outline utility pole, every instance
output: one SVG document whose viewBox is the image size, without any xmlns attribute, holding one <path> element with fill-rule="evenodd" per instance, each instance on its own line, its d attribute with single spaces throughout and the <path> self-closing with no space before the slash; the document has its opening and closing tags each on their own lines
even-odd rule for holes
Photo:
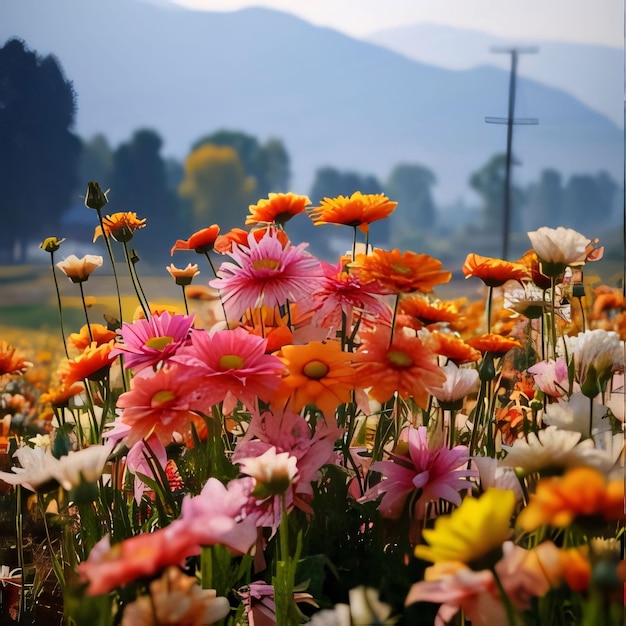
<svg viewBox="0 0 626 626">
<path fill-rule="evenodd" d="M 504 209 L 502 229 L 502 240 L 503 244 L 502 259 L 507 260 L 508 254 L 511 214 L 511 176 L 512 152 L 513 126 L 517 124 L 528 125 L 535 125 L 539 123 L 537 118 L 514 118 L 518 55 L 522 53 L 538 53 L 538 47 L 492 47 L 491 51 L 497 53 L 506 53 L 511 55 L 511 64 L 509 85 L 508 118 L 496 117 L 485 117 L 485 122 L 495 124 L 507 124 L 507 142 L 504 191 Z"/>
</svg>

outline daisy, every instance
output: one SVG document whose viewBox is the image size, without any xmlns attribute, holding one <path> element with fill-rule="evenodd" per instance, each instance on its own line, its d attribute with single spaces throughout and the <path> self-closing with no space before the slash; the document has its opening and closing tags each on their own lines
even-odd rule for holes
<svg viewBox="0 0 626 626">
<path fill-rule="evenodd" d="M 116 332 L 101 324 L 93 323 L 88 325 L 83 325 L 78 333 L 73 333 L 68 336 L 68 341 L 74 348 L 80 352 L 84 351 L 93 341 L 98 346 L 108 343 L 116 338 Z"/>
<path fill-rule="evenodd" d="M 64 260 L 55 264 L 73 283 L 81 283 L 87 280 L 93 271 L 103 265 L 103 257 L 96 255 L 86 255 L 80 259 L 75 255 L 70 255 Z"/>
<path fill-rule="evenodd" d="M 85 379 L 95 381 L 102 380 L 108 375 L 111 365 L 117 356 L 113 354 L 114 342 L 112 340 L 99 346 L 94 342 L 84 349 L 80 355 L 73 359 L 66 361 L 63 366 L 63 370 L 61 376 L 63 384 L 68 387 Z"/>
<path fill-rule="evenodd" d="M 131 240 L 135 231 L 145 227 L 146 218 L 138 219 L 136 213 L 132 212 L 119 212 L 111 215 L 108 215 L 102 219 L 102 226 L 97 226 L 94 233 L 94 242 L 104 233 L 107 237 L 112 236 L 117 242 L 127 242 Z"/>
<path fill-rule="evenodd" d="M 382 285 L 391 294 L 417 292 L 430 293 L 435 285 L 449 282 L 452 276 L 451 272 L 441 270 L 442 262 L 426 254 L 420 254 L 409 251 L 401 253 L 396 249 L 390 251 L 379 249 L 374 249 L 371 255 L 357 255 L 354 264 L 355 271 L 363 283 L 375 281 Z"/>
<path fill-rule="evenodd" d="M 206 411 L 210 406 L 204 398 L 205 390 L 198 388 L 197 380 L 182 376 L 178 367 L 167 365 L 154 373 L 136 375 L 132 380 L 130 391 L 121 394 L 116 405 L 122 411 L 117 421 L 131 427 L 125 439 L 126 445 L 132 447 L 136 442 L 149 437 L 153 432 L 163 444 L 167 445 L 172 441 L 174 433 L 182 433 L 190 419 L 197 413 Z"/>
<path fill-rule="evenodd" d="M 196 232 L 187 240 L 177 240 L 170 252 L 172 256 L 175 251 L 184 250 L 193 250 L 199 254 L 205 254 L 212 250 L 219 234 L 219 226 L 215 224 L 211 226 L 200 230 Z"/>
<path fill-rule="evenodd" d="M 340 342 L 333 340 L 324 342 L 317 341 L 299 346 L 284 346 L 277 355 L 285 365 L 286 372 L 281 381 L 280 387 L 271 399 L 272 406 L 298 412 L 307 405 L 314 404 L 329 419 L 339 405 L 350 401 L 354 383 L 354 369 L 352 363 L 352 355 L 343 351 Z"/>
<path fill-rule="evenodd" d="M 229 253 L 235 263 L 227 262 L 223 263 L 217 273 L 218 278 L 210 282 L 210 286 L 219 289 L 228 317 L 234 320 L 239 320 L 247 309 L 263 305 L 272 306 L 282 306 L 288 301 L 295 302 L 313 291 L 319 286 L 322 276 L 319 261 L 304 251 L 307 244 L 295 246 L 288 244 L 284 247 L 274 234 L 270 233 L 257 242 L 253 234 L 248 236 L 248 248 L 239 247 Z"/>
<path fill-rule="evenodd" d="M 609 471 L 614 462 L 605 451 L 595 448 L 592 438 L 581 441 L 581 433 L 559 429 L 555 426 L 549 426 L 536 434 L 532 432 L 528 434 L 527 439 L 518 439 L 508 448 L 506 457 L 500 461 L 501 466 L 518 468 L 526 473 L 556 471 L 580 465 L 594 467 L 603 471 Z"/>
<path fill-rule="evenodd" d="M 31 491 L 36 492 L 41 489 L 46 490 L 56 485 L 56 470 L 60 461 L 53 456 L 50 448 L 24 446 L 17 449 L 13 455 L 19 462 L 20 466 L 12 467 L 13 472 L 0 472 L 0 481 L 13 485 L 20 484 Z"/>
<path fill-rule="evenodd" d="M 267 199 L 262 199 L 255 205 L 249 205 L 250 214 L 246 218 L 245 225 L 251 225 L 259 223 L 284 225 L 290 219 L 294 216 L 305 211 L 306 206 L 311 205 L 311 200 L 306 196 L 298 195 L 291 193 L 269 193 Z"/>
<path fill-rule="evenodd" d="M 467 257 L 462 268 L 464 274 L 466 279 L 474 276 L 480 278 L 487 287 L 499 287 L 509 280 L 515 280 L 521 283 L 525 279 L 529 278 L 529 271 L 524 265 L 503 260 L 486 257 L 471 253 Z"/>
<path fill-rule="evenodd" d="M 457 445 L 453 448 L 429 446 L 426 427 L 407 428 L 401 436 L 400 442 L 389 461 L 376 461 L 371 466 L 371 470 L 383 473 L 383 480 L 367 491 L 362 498 L 364 502 L 375 500 L 382 494 L 383 496 L 378 508 L 383 517 L 398 519 L 402 513 L 405 503 L 411 494 L 415 494 L 415 498 L 411 500 L 412 508 L 411 514 L 418 519 L 424 518 L 427 504 L 440 498 L 457 506 L 461 504 L 461 491 L 471 489 L 472 485 L 467 479 L 478 476 L 478 471 L 467 468 L 469 460 L 469 452 L 466 446 Z M 406 445 L 407 451 L 402 450 Z"/>
<path fill-rule="evenodd" d="M 165 362 L 175 355 L 180 348 L 187 343 L 194 320 L 194 316 L 182 315 L 173 315 L 165 311 L 159 314 L 152 315 L 150 319 L 138 319 L 131 323 L 124 323 L 117 333 L 122 338 L 122 343 L 118 343 L 112 353 L 113 356 L 124 355 L 126 367 L 131 368 L 138 372 L 149 367 L 155 367 L 160 363 Z"/>
<path fill-rule="evenodd" d="M 377 331 L 362 332 L 362 343 L 354 356 L 356 364 L 355 376 L 361 388 L 369 388 L 369 395 L 378 402 L 387 402 L 396 392 L 404 399 L 412 397 L 419 406 L 426 408 L 429 394 L 427 388 L 440 386 L 447 379 L 437 364 L 433 352 L 419 337 L 412 337 L 401 331 L 394 334 L 390 344 L 390 330 L 379 327 Z"/>
<path fill-rule="evenodd" d="M 93 445 L 77 451 L 71 451 L 66 455 L 61 456 L 58 463 L 53 470 L 54 477 L 64 489 L 68 491 L 80 485 L 82 481 L 89 482 L 95 482 L 101 477 L 106 463 L 113 449 L 113 445 L 108 442 L 100 445 Z"/>
<path fill-rule="evenodd" d="M 372 222 L 386 218 L 397 207 L 397 202 L 390 201 L 384 194 L 366 194 L 356 191 L 349 197 L 339 196 L 335 198 L 325 198 L 320 202 L 320 206 L 310 209 L 309 214 L 315 226 L 326 224 L 346 225 L 358 228 L 363 232 L 367 233 Z"/>
<path fill-rule="evenodd" d="M 459 310 L 455 303 L 449 303 L 434 299 L 431 300 L 424 296 L 420 295 L 415 295 L 401 298 L 398 305 L 398 316 L 405 316 L 415 323 L 411 324 L 406 324 L 417 330 L 425 326 L 429 326 L 435 324 L 448 324 L 453 323 L 459 318 Z"/>
<path fill-rule="evenodd" d="M 277 389 L 284 366 L 280 359 L 266 353 L 267 340 L 249 333 L 240 327 L 230 330 L 221 330 L 210 334 L 202 330 L 194 331 L 190 338 L 190 345 L 180 350 L 173 360 L 178 364 L 182 376 L 202 387 L 204 401 L 210 406 L 224 401 L 223 410 L 226 415 L 233 411 L 239 399 L 251 412 L 256 408 L 258 399 L 269 402 L 273 392 Z"/>
<path fill-rule="evenodd" d="M 479 381 L 479 374 L 476 369 L 460 368 L 452 361 L 441 368 L 446 377 L 446 381 L 442 385 L 435 387 L 430 387 L 428 390 L 440 403 L 446 405 L 453 404 L 461 400 L 477 389 Z"/>
<path fill-rule="evenodd" d="M 363 284 L 358 275 L 345 270 L 341 262 L 335 266 L 322 261 L 321 265 L 323 277 L 318 288 L 306 299 L 301 304 L 302 308 L 313 312 L 312 323 L 318 326 L 336 329 L 342 328 L 342 320 L 345 316 L 347 329 L 352 327 L 355 310 L 361 311 L 366 315 L 384 320 L 391 320 L 391 313 L 389 308 L 378 296 L 384 292 L 383 287 L 374 281 Z"/>
</svg>

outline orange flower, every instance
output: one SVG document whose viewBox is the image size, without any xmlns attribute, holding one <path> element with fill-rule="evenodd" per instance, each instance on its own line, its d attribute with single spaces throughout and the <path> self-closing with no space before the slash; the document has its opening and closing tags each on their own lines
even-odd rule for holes
<svg viewBox="0 0 626 626">
<path fill-rule="evenodd" d="M 280 387 L 272 398 L 271 405 L 279 410 L 284 408 L 297 413 L 306 405 L 313 404 L 327 417 L 331 417 L 338 405 L 351 401 L 351 392 L 354 388 L 354 370 L 352 364 L 352 355 L 342 351 L 341 344 L 336 341 L 316 341 L 300 346 L 284 346 L 277 355 L 287 367 L 288 373 L 282 378 Z"/>
<path fill-rule="evenodd" d="M 480 352 L 468 344 L 455 334 L 447 332 L 434 331 L 430 334 L 433 342 L 433 350 L 438 354 L 452 361 L 457 365 L 474 362 L 480 359 Z"/>
<path fill-rule="evenodd" d="M 255 205 L 249 205 L 250 214 L 246 219 L 245 225 L 261 223 L 282 225 L 294 216 L 305 211 L 305 207 L 312 202 L 307 196 L 298 195 L 291 193 L 269 193 L 268 199 L 262 199 Z"/>
<path fill-rule="evenodd" d="M 429 395 L 428 389 L 442 386 L 446 380 L 445 374 L 437 365 L 435 356 L 431 349 L 417 337 L 406 334 L 401 329 L 393 335 L 393 339 L 390 345 L 390 329 L 380 328 L 376 331 L 362 332 L 362 344 L 355 354 L 356 366 L 356 379 L 360 388 L 370 388 L 369 395 L 378 402 L 387 402 L 396 392 L 404 399 L 411 397 L 422 408 L 426 407 Z"/>
<path fill-rule="evenodd" d="M 591 578 L 591 564 L 588 558 L 588 546 L 580 546 L 560 551 L 560 560 L 564 578 L 568 586 L 575 592 L 581 593 L 587 590 L 589 586 Z"/>
<path fill-rule="evenodd" d="M 533 249 L 530 249 L 520 258 L 518 262 L 527 267 L 533 283 L 541 289 L 548 289 L 551 285 L 551 279 L 542 272 L 541 264 L 537 255 Z"/>
<path fill-rule="evenodd" d="M 7 374 L 23 374 L 28 368 L 32 366 L 32 363 L 28 362 L 24 357 L 17 354 L 16 349 L 4 340 L 0 340 L 0 376 Z"/>
<path fill-rule="evenodd" d="M 50 404 L 55 407 L 66 407 L 70 399 L 84 390 L 84 386 L 79 383 L 69 383 L 65 380 L 62 379 L 60 385 L 55 387 L 50 387 L 48 391 L 40 396 L 40 402 L 43 404 Z"/>
<path fill-rule="evenodd" d="M 509 280 L 515 280 L 521 283 L 523 279 L 528 278 L 530 273 L 527 267 L 519 263 L 514 263 L 503 260 L 481 256 L 477 254 L 469 253 L 462 268 L 466 278 L 473 276 L 480 278 L 488 287 L 497 287 L 502 285 Z"/>
<path fill-rule="evenodd" d="M 166 267 L 167 270 L 174 279 L 177 285 L 185 286 L 190 284 L 193 278 L 200 273 L 198 269 L 198 264 L 189 264 L 183 269 L 178 268 L 172 264 Z"/>
<path fill-rule="evenodd" d="M 146 218 L 138 219 L 136 212 L 118 212 L 103 218 L 102 223 L 103 228 L 100 225 L 95 228 L 93 241 L 95 242 L 99 237 L 103 235 L 103 229 L 107 237 L 112 236 L 116 241 L 123 242 L 128 242 L 133 236 L 134 231 L 145 227 Z"/>
<path fill-rule="evenodd" d="M 171 256 L 175 251 L 182 250 L 193 250 L 197 253 L 204 254 L 212 250 L 219 233 L 219 226 L 214 224 L 209 227 L 202 229 L 196 232 L 187 240 L 177 240 L 171 250 Z"/>
<path fill-rule="evenodd" d="M 65 369 L 62 380 L 63 384 L 69 386 L 73 383 L 86 379 L 93 380 L 101 380 L 108 372 L 111 364 L 116 357 L 109 356 L 114 347 L 114 340 L 99 346 L 94 342 L 89 346 L 76 358 L 68 361 L 65 365 Z"/>
<path fill-rule="evenodd" d="M 401 253 L 396 249 L 389 251 L 375 248 L 371 255 L 357 255 L 355 262 L 355 270 L 363 283 L 377 281 L 392 293 L 405 293 L 416 292 L 429 293 L 436 284 L 445 283 L 451 279 L 451 272 L 441 270 L 442 265 L 440 261 L 426 254 L 420 254 L 409 251 Z"/>
<path fill-rule="evenodd" d="M 78 351 L 83 351 L 93 342 L 98 346 L 107 343 L 116 338 L 116 333 L 105 326 L 101 324 L 94 323 L 90 324 L 91 332 L 91 338 L 89 334 L 89 329 L 87 325 L 83 325 L 78 333 L 73 333 L 69 335 L 68 340 Z"/>
<path fill-rule="evenodd" d="M 325 198 L 320 202 L 320 206 L 309 210 L 309 214 L 315 226 L 325 224 L 346 225 L 359 228 L 362 232 L 367 233 L 372 222 L 386 218 L 395 208 L 398 202 L 392 202 L 383 194 L 366 194 L 356 191 L 349 197 L 339 196 L 335 198 Z"/>
<path fill-rule="evenodd" d="M 247 310 L 242 320 L 244 328 L 250 333 L 267 339 L 266 353 L 272 353 L 278 350 L 284 346 L 293 343 L 293 333 L 287 323 L 287 314 L 283 317 L 279 315 L 275 307 L 270 307 L 262 306 Z"/>
<path fill-rule="evenodd" d="M 470 346 L 478 350 L 483 353 L 489 352 L 496 355 L 502 355 L 514 348 L 521 346 L 520 342 L 512 338 L 490 333 L 468 339 L 467 342 Z"/>
<path fill-rule="evenodd" d="M 417 330 L 421 327 L 439 323 L 450 323 L 455 321 L 459 315 L 458 309 L 454 303 L 448 303 L 438 300 L 433 301 L 418 295 L 400 299 L 398 310 L 398 315 L 406 315 L 418 322 Z"/>
<path fill-rule="evenodd" d="M 249 246 L 248 239 L 250 232 L 244 230 L 239 228 L 234 228 L 227 233 L 218 237 L 215 244 L 215 250 L 222 254 L 230 253 L 236 245 L 248 248 Z M 251 232 L 258 243 L 264 237 L 270 232 L 280 242 L 283 248 L 289 243 L 289 239 L 284 230 L 275 228 L 274 226 L 270 226 L 251 230 Z"/>
<path fill-rule="evenodd" d="M 522 530 L 529 532 L 545 524 L 560 528 L 564 528 L 576 521 L 582 521 L 586 518 L 597 522 L 602 519 L 607 520 L 624 519 L 624 479 L 616 479 L 609 482 L 604 474 L 591 467 L 580 466 L 569 470 L 564 475 L 544 478 L 539 481 L 535 493 L 530 495 L 530 502 L 519 515 L 517 523 Z"/>
</svg>

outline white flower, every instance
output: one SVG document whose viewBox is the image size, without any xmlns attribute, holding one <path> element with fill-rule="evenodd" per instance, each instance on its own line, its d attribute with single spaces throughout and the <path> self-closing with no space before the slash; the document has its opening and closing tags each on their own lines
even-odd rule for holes
<svg viewBox="0 0 626 626">
<path fill-rule="evenodd" d="M 70 255 L 64 260 L 57 263 L 56 265 L 72 282 L 77 283 L 83 282 L 87 280 L 92 272 L 103 264 L 103 257 L 98 255 L 86 255 L 80 259 L 75 255 Z"/>
<path fill-rule="evenodd" d="M 515 493 L 517 501 L 521 503 L 523 495 L 519 479 L 512 467 L 505 467 L 499 464 L 497 458 L 477 456 L 472 458 L 472 462 L 478 467 L 481 487 L 483 491 L 489 488 L 496 488 L 504 490 L 509 490 Z"/>
<path fill-rule="evenodd" d="M 446 381 L 439 387 L 431 387 L 427 390 L 441 403 L 450 403 L 464 398 L 478 387 L 479 376 L 478 371 L 473 368 L 459 368 L 455 363 L 451 362 L 441 368 L 446 376 Z"/>
<path fill-rule="evenodd" d="M 583 235 L 571 229 L 561 227 L 555 228 L 543 227 L 528 233 L 533 249 L 541 261 L 552 264 L 573 265 L 584 263 L 586 256 L 586 249 L 591 240 Z"/>
<path fill-rule="evenodd" d="M 600 383 L 606 383 L 614 371 L 624 370 L 624 345 L 616 332 L 599 329 L 595 329 L 577 334 L 575 342 L 570 342 L 570 346 L 574 348 L 573 353 L 577 379 L 585 392 L 585 382 L 592 390 L 586 390 L 586 395 L 592 398 L 593 389 L 597 388 L 596 380 Z M 596 395 L 601 390 L 597 389 Z"/>
<path fill-rule="evenodd" d="M 547 405 L 542 418 L 543 422 L 563 430 L 579 432 L 585 438 L 589 438 L 594 430 L 602 430 L 603 418 L 607 417 L 608 411 L 607 407 L 597 402 L 593 402 L 581 393 L 573 393 L 568 400 L 561 399 L 557 402 Z M 604 423 L 608 425 L 608 419 L 604 419 Z"/>
<path fill-rule="evenodd" d="M 257 484 L 252 494 L 261 500 L 271 495 L 279 495 L 285 492 L 291 486 L 297 473 L 297 457 L 291 456 L 288 452 L 276 453 L 276 448 L 272 446 L 260 456 L 246 458 L 239 460 L 241 472 L 255 478 Z"/>
<path fill-rule="evenodd" d="M 520 439 L 516 440 L 512 446 L 502 446 L 508 452 L 507 456 L 500 462 L 502 466 L 522 469 L 527 473 L 538 472 L 545 469 L 560 468 L 564 469 L 577 466 L 590 466 L 607 473 L 613 465 L 613 458 L 607 451 L 595 449 L 593 439 L 587 439 L 580 441 L 582 433 L 557 429 L 556 426 L 550 426 L 545 429 L 539 431 L 538 437 L 535 433 L 529 433 L 528 440 Z"/>
<path fill-rule="evenodd" d="M 78 451 L 72 451 L 60 458 L 59 462 L 54 471 L 55 477 L 64 489 L 69 490 L 79 485 L 82 481 L 91 482 L 97 481 L 101 476 L 107 460 L 110 455 L 113 448 L 113 444 L 109 442 L 108 443 L 99 445 L 93 445 Z"/>
<path fill-rule="evenodd" d="M 22 485 L 32 491 L 37 491 L 38 488 L 46 483 L 55 479 L 55 472 L 59 462 L 52 454 L 49 448 L 45 449 L 41 447 L 32 448 L 28 446 L 24 446 L 15 451 L 13 456 L 17 458 L 21 467 L 13 467 L 11 472 L 0 472 L 0 480 L 12 485 Z"/>
<path fill-rule="evenodd" d="M 28 441 L 33 447 L 40 447 L 45 449 L 49 447 L 51 443 L 50 437 L 47 433 L 43 435 L 39 433 L 34 437 L 29 438 Z"/>
</svg>

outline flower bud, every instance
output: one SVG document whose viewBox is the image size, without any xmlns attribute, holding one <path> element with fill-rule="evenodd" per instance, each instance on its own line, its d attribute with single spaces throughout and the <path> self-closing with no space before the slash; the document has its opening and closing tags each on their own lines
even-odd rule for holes
<svg viewBox="0 0 626 626">
<path fill-rule="evenodd" d="M 101 210 L 108 202 L 107 196 L 108 190 L 105 192 L 102 191 L 98 183 L 93 181 L 89 181 L 87 187 L 87 193 L 85 199 L 85 206 L 97 210 Z"/>
<path fill-rule="evenodd" d="M 56 237 L 48 237 L 40 244 L 40 248 L 47 252 L 52 253 L 56 251 L 60 248 L 60 244 L 66 239 L 60 239 Z"/>
</svg>

